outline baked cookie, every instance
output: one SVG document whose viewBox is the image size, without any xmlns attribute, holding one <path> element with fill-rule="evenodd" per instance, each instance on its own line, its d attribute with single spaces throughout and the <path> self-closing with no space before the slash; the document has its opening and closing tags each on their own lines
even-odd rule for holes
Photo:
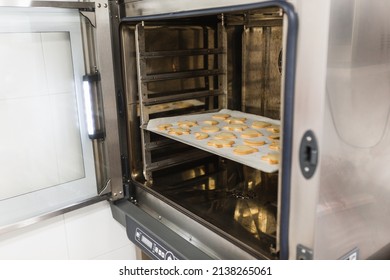
<svg viewBox="0 0 390 280">
<path fill-rule="evenodd" d="M 167 104 L 161 104 L 157 105 L 149 106 L 149 109 L 157 111 L 164 110 L 168 109 L 169 107 L 169 105 Z"/>
<path fill-rule="evenodd" d="M 257 140 L 249 139 L 245 139 L 243 140 L 244 144 L 251 146 L 262 146 L 266 144 L 267 143 L 263 140 Z"/>
<path fill-rule="evenodd" d="M 223 132 L 216 134 L 214 137 L 215 139 L 226 140 L 236 139 L 237 137 L 234 133 L 228 132 Z"/>
<path fill-rule="evenodd" d="M 219 122 L 215 120 L 207 120 L 203 121 L 204 124 L 211 125 L 215 125 L 219 124 Z"/>
<path fill-rule="evenodd" d="M 246 129 L 242 131 L 241 136 L 243 138 L 253 138 L 262 136 L 262 135 L 259 131 L 252 129 Z"/>
<path fill-rule="evenodd" d="M 204 132 L 209 133 L 218 132 L 220 130 L 218 126 L 213 125 L 211 126 L 205 126 L 201 127 L 201 131 Z"/>
<path fill-rule="evenodd" d="M 251 126 L 252 128 L 256 128 L 259 129 L 271 126 L 272 124 L 267 122 L 261 121 L 254 121 Z"/>
<path fill-rule="evenodd" d="M 157 126 L 158 130 L 162 131 L 167 130 L 167 129 L 172 127 L 172 124 L 168 124 L 169 123 L 165 124 L 161 124 Z"/>
<path fill-rule="evenodd" d="M 281 150 L 280 149 L 280 145 L 279 141 L 274 141 L 269 145 L 269 149 L 277 151 Z"/>
<path fill-rule="evenodd" d="M 232 116 L 229 114 L 215 114 L 211 117 L 214 119 L 224 120 Z"/>
<path fill-rule="evenodd" d="M 235 155 L 246 155 L 251 154 L 259 151 L 255 148 L 250 146 L 244 145 L 239 145 L 235 147 L 233 151 Z"/>
<path fill-rule="evenodd" d="M 195 133 L 194 134 L 196 139 L 198 140 L 202 140 L 208 138 L 209 136 L 207 133 L 203 132 L 197 132 Z"/>
<path fill-rule="evenodd" d="M 280 131 L 280 127 L 276 125 L 271 125 L 273 126 L 266 127 L 266 130 L 271 132 L 274 133 L 279 133 Z"/>
<path fill-rule="evenodd" d="M 189 102 L 181 101 L 177 101 L 179 102 L 173 102 L 172 105 L 174 108 L 181 109 L 190 107 L 194 107 L 192 106 L 194 105 Z"/>
<path fill-rule="evenodd" d="M 190 134 L 190 129 L 184 128 L 169 128 L 168 130 L 168 134 L 173 135 L 179 136 L 182 135 L 186 135 Z"/>
<path fill-rule="evenodd" d="M 242 131 L 248 128 L 248 126 L 244 124 L 230 124 L 222 128 L 229 131 Z"/>
<path fill-rule="evenodd" d="M 190 121 L 186 120 L 184 121 L 178 121 L 178 126 L 180 127 L 189 128 L 197 125 L 197 122 L 195 121 Z"/>
<path fill-rule="evenodd" d="M 247 119 L 243 117 L 241 118 L 234 117 L 230 117 L 230 118 L 225 119 L 226 122 L 230 124 L 244 124 Z"/>
<path fill-rule="evenodd" d="M 270 164 L 277 164 L 279 163 L 280 155 L 278 154 L 270 153 L 268 154 L 263 156 L 260 158 L 264 161 L 266 161 Z"/>
<path fill-rule="evenodd" d="M 213 139 L 208 142 L 207 145 L 212 146 L 216 148 L 231 147 L 232 147 L 235 142 L 232 140 L 223 140 Z"/>
<path fill-rule="evenodd" d="M 268 136 L 269 139 L 274 140 L 280 140 L 280 134 L 272 134 Z"/>
</svg>

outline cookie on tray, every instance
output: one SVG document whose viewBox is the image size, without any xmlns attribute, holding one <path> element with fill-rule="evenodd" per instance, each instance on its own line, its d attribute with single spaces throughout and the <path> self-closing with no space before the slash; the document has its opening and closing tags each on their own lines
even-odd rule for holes
<svg viewBox="0 0 390 280">
<path fill-rule="evenodd" d="M 179 121 L 177 122 L 179 127 L 183 127 L 188 128 L 195 126 L 197 126 L 197 122 L 196 121 L 192 121 L 186 120 L 184 121 Z"/>
<path fill-rule="evenodd" d="M 165 124 L 161 124 L 157 126 L 158 130 L 163 131 L 168 129 L 172 127 L 174 125 L 167 123 Z"/>
<path fill-rule="evenodd" d="M 191 107 L 195 106 L 192 103 L 184 101 L 176 101 L 178 102 L 174 102 L 173 101 L 172 106 L 177 109 L 182 109 Z"/>
<path fill-rule="evenodd" d="M 230 124 L 243 124 L 245 123 L 247 119 L 244 117 L 238 118 L 240 117 L 230 117 L 226 119 L 225 118 L 225 122 L 229 123 Z"/>
<path fill-rule="evenodd" d="M 229 114 L 215 114 L 213 115 L 212 116 L 213 119 L 224 120 L 232 116 Z"/>
<path fill-rule="evenodd" d="M 269 145 L 269 149 L 277 151 L 281 150 L 280 149 L 280 142 L 278 141 L 274 141 Z"/>
<path fill-rule="evenodd" d="M 204 132 L 195 132 L 194 135 L 197 140 L 201 140 L 206 139 L 210 136 L 206 133 Z"/>
<path fill-rule="evenodd" d="M 261 157 L 262 160 L 265 161 L 270 164 L 278 164 L 280 159 L 280 155 L 278 154 L 272 153 L 268 153 L 268 154 Z"/>
<path fill-rule="evenodd" d="M 271 140 L 280 140 L 280 134 L 272 134 L 267 137 Z"/>
<path fill-rule="evenodd" d="M 213 125 L 209 126 L 205 126 L 201 127 L 201 130 L 202 132 L 211 133 L 217 132 L 221 129 L 217 126 Z"/>
<path fill-rule="evenodd" d="M 223 140 L 229 140 L 227 139 L 233 140 L 231 139 L 236 139 L 237 137 L 234 133 L 228 132 L 222 132 L 217 134 L 213 137 L 216 139 Z"/>
<path fill-rule="evenodd" d="M 173 135 L 179 136 L 182 135 L 189 135 L 190 133 L 190 129 L 184 128 L 169 128 L 168 130 L 168 134 Z"/>
<path fill-rule="evenodd" d="M 252 139 L 245 139 L 243 140 L 244 144 L 251 146 L 262 146 L 266 144 L 266 141 L 262 140 Z"/>
<path fill-rule="evenodd" d="M 261 121 L 254 121 L 251 126 L 253 128 L 261 129 L 262 128 L 270 127 L 272 124 L 267 122 Z"/>
<path fill-rule="evenodd" d="M 246 129 L 242 131 L 241 136 L 243 138 L 254 138 L 262 136 L 262 135 L 259 131 L 252 129 Z"/>
<path fill-rule="evenodd" d="M 212 125 L 217 125 L 220 123 L 216 120 L 204 120 L 203 123 L 211 126 Z"/>
<path fill-rule="evenodd" d="M 273 126 L 266 127 L 266 130 L 271 132 L 274 133 L 279 133 L 280 131 L 280 127 L 276 125 L 271 125 Z"/>
<path fill-rule="evenodd" d="M 239 145 L 235 147 L 233 151 L 235 155 L 246 155 L 251 154 L 259 151 L 255 148 L 247 145 Z"/>
<path fill-rule="evenodd" d="M 242 131 L 248 128 L 248 126 L 244 124 L 230 124 L 228 125 L 223 127 L 223 129 L 230 131 Z"/>
<path fill-rule="evenodd" d="M 232 147 L 235 142 L 232 140 L 225 140 L 213 139 L 208 142 L 207 145 L 212 146 L 216 148 Z"/>
</svg>

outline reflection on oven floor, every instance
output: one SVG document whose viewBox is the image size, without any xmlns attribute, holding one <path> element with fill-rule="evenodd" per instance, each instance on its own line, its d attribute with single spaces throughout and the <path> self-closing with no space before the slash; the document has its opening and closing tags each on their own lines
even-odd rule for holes
<svg viewBox="0 0 390 280">
<path fill-rule="evenodd" d="M 277 173 L 267 174 L 233 162 L 226 161 L 223 168 L 218 169 L 212 164 L 200 166 L 182 171 L 170 176 L 159 177 L 155 179 L 153 189 L 200 217 L 215 227 L 222 234 L 227 234 L 234 238 L 262 251 L 270 252 L 275 245 L 277 220 Z"/>
</svg>

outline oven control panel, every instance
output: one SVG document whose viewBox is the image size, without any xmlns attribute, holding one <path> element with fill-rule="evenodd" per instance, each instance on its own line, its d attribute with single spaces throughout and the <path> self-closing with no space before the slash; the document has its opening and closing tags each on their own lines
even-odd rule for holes
<svg viewBox="0 0 390 280">
<path fill-rule="evenodd" d="M 148 253 L 153 255 L 156 259 L 165 260 L 177 260 L 178 258 L 170 251 L 156 241 L 147 234 L 141 229 L 140 228 L 136 228 L 134 238 L 137 243 L 142 246 L 145 251 L 146 249 Z"/>
<path fill-rule="evenodd" d="M 127 237 L 147 255 L 152 259 L 163 260 L 180 260 L 189 259 L 204 260 L 213 259 L 212 257 L 205 253 L 196 246 L 168 227 L 155 218 L 146 213 L 137 206 L 127 201 L 119 201 L 114 208 L 114 215 L 118 215 L 118 218 L 123 219 L 120 215 L 122 210 L 125 215 L 125 222 Z"/>
</svg>

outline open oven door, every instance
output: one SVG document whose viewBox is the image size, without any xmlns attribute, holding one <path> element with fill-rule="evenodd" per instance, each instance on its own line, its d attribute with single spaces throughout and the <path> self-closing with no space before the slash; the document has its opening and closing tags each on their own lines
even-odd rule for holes
<svg viewBox="0 0 390 280">
<path fill-rule="evenodd" d="M 293 6 L 284 1 L 248 1 L 244 4 L 233 1 L 215 1 L 202 5 L 185 1 L 179 4 L 175 1 L 164 1 L 164 5 L 156 1 L 126 2 L 112 5 L 113 22 L 113 29 L 119 32 L 118 45 L 114 50 L 114 62 L 121 70 L 117 86 L 124 100 L 122 107 L 127 113 L 125 127 L 128 132 L 128 150 L 122 154 L 127 166 L 124 170 L 126 198 L 112 203 L 112 211 L 114 218 L 126 227 L 129 239 L 152 259 L 288 259 L 290 180 L 296 43 L 298 23 Z M 150 119 L 169 110 L 169 105 L 194 101 L 191 108 L 193 114 L 198 108 L 202 113 L 215 112 L 232 102 L 228 109 L 251 111 L 252 102 L 249 97 L 261 79 L 258 73 L 253 74 L 249 56 L 257 50 L 254 66 L 272 60 L 274 75 L 278 75 L 280 83 L 274 101 L 279 111 L 266 111 L 280 121 L 283 147 L 279 171 L 270 175 L 264 174 L 257 175 L 258 180 L 242 183 L 248 188 L 244 191 L 229 187 L 231 179 L 238 180 L 234 170 L 210 168 L 215 174 L 207 175 L 207 163 L 225 165 L 224 159 L 213 158 L 208 154 L 182 152 L 158 159 L 153 152 L 165 154 L 173 148 L 167 145 L 170 139 L 153 140 L 154 135 L 144 130 Z M 273 189 L 272 202 L 266 201 L 263 208 L 251 203 L 259 198 L 250 188 L 261 181 L 262 189 Z M 239 48 L 242 55 L 232 59 L 232 53 L 225 49 L 226 41 L 235 42 L 234 48 Z M 186 172 L 192 178 L 184 180 L 174 177 L 189 166 L 199 164 L 203 166 Z M 261 37 L 270 44 L 262 47 L 273 57 L 262 60 Z M 195 84 L 201 84 L 200 88 L 188 88 L 185 79 L 192 79 L 195 74 Z M 277 45 L 266 37 L 277 32 Z M 238 92 L 232 97 L 223 97 L 229 91 Z M 238 166 L 246 172 L 259 173 L 243 166 Z M 244 97 L 238 96 L 245 90 L 249 93 Z M 212 75 L 220 77 L 215 79 L 204 78 Z M 258 222 L 260 218 L 263 222 L 261 227 Z M 154 105 L 159 110 L 153 112 Z M 177 109 L 188 112 L 183 107 Z M 248 42 L 252 36 L 256 39 Z"/>
<path fill-rule="evenodd" d="M 123 197 L 116 106 L 116 99 L 113 78 L 113 67 L 111 55 L 105 55 L 111 52 L 108 5 L 103 3 L 66 1 L 0 1 L 0 54 L 2 62 L 0 68 L 0 125 L 2 129 L 2 136 L 0 140 L 0 175 L 1 179 L 0 198 L 0 231 L 4 232 L 23 226 L 105 199 L 118 199 Z"/>
</svg>

